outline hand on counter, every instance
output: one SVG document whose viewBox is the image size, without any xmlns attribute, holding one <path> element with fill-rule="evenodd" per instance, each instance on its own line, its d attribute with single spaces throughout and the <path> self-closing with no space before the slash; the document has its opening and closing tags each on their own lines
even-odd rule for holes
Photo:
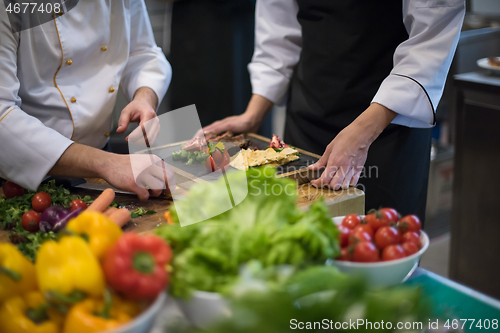
<svg viewBox="0 0 500 333">
<path fill-rule="evenodd" d="M 390 124 L 397 114 L 396 113 L 377 103 L 372 103 L 361 115 L 335 137 L 327 147 L 320 160 L 308 168 L 312 170 L 324 170 L 320 178 L 315 180 L 311 181 L 312 185 L 319 188 L 327 186 L 335 190 L 341 189 L 346 189 L 357 184 L 367 158 L 368 150 L 373 141 L 378 137 L 385 127 Z"/>
</svg>

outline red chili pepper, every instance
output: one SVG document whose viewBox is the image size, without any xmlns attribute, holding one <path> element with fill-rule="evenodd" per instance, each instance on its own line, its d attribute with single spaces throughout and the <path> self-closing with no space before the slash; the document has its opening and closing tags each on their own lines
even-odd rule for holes
<svg viewBox="0 0 500 333">
<path fill-rule="evenodd" d="M 106 279 L 111 288 L 128 298 L 136 300 L 143 299 L 151 299 L 157 296 L 166 286 L 168 282 L 168 273 L 165 266 L 170 262 L 172 254 L 170 247 L 164 240 L 156 236 L 141 236 L 135 233 L 128 232 L 122 235 L 118 240 L 106 253 L 103 264 L 103 268 Z"/>
</svg>

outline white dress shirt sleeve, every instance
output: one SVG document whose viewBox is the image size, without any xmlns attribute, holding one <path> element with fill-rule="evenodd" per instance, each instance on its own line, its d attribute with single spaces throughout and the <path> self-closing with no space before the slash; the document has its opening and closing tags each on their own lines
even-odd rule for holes
<svg viewBox="0 0 500 333">
<path fill-rule="evenodd" d="M 35 190 L 49 171 L 65 151 L 73 142 L 56 131 L 47 127 L 37 119 L 27 114 L 21 110 L 21 100 L 18 95 L 20 84 L 17 78 L 17 50 L 19 42 L 19 33 L 12 33 L 3 0 L 0 4 L 0 140 L 0 177 L 10 180 L 28 189 Z"/>
<path fill-rule="evenodd" d="M 128 61 L 121 78 L 121 85 L 127 98 L 131 101 L 137 89 L 141 87 L 148 87 L 155 91 L 158 98 L 158 105 L 160 104 L 167 90 L 171 80 L 172 74 L 172 70 L 170 65 L 162 51 L 156 44 L 144 0 L 135 0 L 130 2 L 131 21 L 130 22 L 130 52 Z"/>
<path fill-rule="evenodd" d="M 394 67 L 390 74 L 382 83 L 372 102 L 381 104 L 399 114 L 392 123 L 413 127 L 431 127 L 434 123 L 434 113 L 441 97 L 449 68 L 457 45 L 465 11 L 465 0 L 403 0 L 402 19 L 409 34 L 409 38 L 398 46 L 394 55 Z M 298 7 L 295 0 L 258 0 L 256 12 L 256 31 L 254 56 L 249 66 L 253 93 L 261 95 L 276 103 L 280 103 L 286 94 L 294 68 L 300 56 L 302 42 L 300 25 L 297 20 Z"/>
<path fill-rule="evenodd" d="M 298 6 L 295 0 L 257 0 L 256 9 L 255 46 L 254 54 L 251 62 L 248 67 L 250 74 L 253 93 L 263 96 L 276 104 L 281 104 L 286 96 L 295 65 L 298 63 L 302 46 L 301 26 L 297 20 Z"/>
<path fill-rule="evenodd" d="M 379 103 L 399 114 L 392 123 L 412 127 L 426 128 L 434 125 L 434 114 L 442 95 L 447 75 L 457 46 L 465 12 L 465 0 L 404 0 L 403 5 L 403 21 L 410 37 L 398 46 L 394 55 L 394 67 L 390 74 L 382 83 L 372 102 Z"/>
</svg>

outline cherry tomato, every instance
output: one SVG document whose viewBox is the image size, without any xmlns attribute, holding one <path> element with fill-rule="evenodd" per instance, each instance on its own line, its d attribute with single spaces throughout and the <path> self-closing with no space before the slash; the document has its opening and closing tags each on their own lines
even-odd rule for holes
<svg viewBox="0 0 500 333">
<path fill-rule="evenodd" d="M 375 232 L 375 238 L 374 236 L 375 243 L 379 249 L 383 250 L 386 247 L 390 245 L 394 245 L 399 244 L 400 239 L 398 231 L 396 228 L 388 226 L 384 226 L 380 228 Z"/>
<path fill-rule="evenodd" d="M 345 216 L 341 224 L 350 229 L 354 229 L 360 222 L 361 220 L 359 216 L 355 214 L 350 214 L 346 216 Z"/>
<path fill-rule="evenodd" d="M 419 249 L 415 243 L 411 242 L 404 242 L 401 246 L 403 249 L 407 257 L 419 251 Z"/>
<path fill-rule="evenodd" d="M 51 196 L 48 194 L 44 192 L 40 192 L 35 194 L 32 200 L 32 205 L 34 210 L 40 213 L 44 212 L 47 208 L 51 206 L 52 202 Z"/>
<path fill-rule="evenodd" d="M 374 262 L 379 261 L 379 252 L 373 243 L 369 242 L 360 242 L 354 246 L 354 249 L 352 255 L 352 260 L 356 262 Z"/>
<path fill-rule="evenodd" d="M 21 219 L 22 227 L 26 230 L 31 232 L 35 232 L 39 230 L 39 226 L 40 220 L 41 217 L 39 213 L 34 211 L 29 211 L 25 213 L 24 213 Z"/>
<path fill-rule="evenodd" d="M 401 243 L 410 242 L 414 243 L 420 250 L 421 244 L 420 237 L 418 233 L 416 232 L 408 231 L 401 236 Z"/>
<path fill-rule="evenodd" d="M 360 224 L 356 226 L 353 230 L 353 232 L 356 232 L 358 230 L 363 230 L 363 231 L 368 233 L 372 239 L 374 235 L 374 232 L 372 228 L 369 224 L 364 223 L 360 223 Z"/>
<path fill-rule="evenodd" d="M 208 156 L 207 160 L 206 158 L 205 166 L 209 171 L 213 172 L 218 169 L 218 168 L 215 163 L 212 156 Z"/>
<path fill-rule="evenodd" d="M 398 224 L 399 229 L 402 234 L 406 233 L 408 231 L 412 231 L 420 233 L 421 227 L 421 223 L 419 218 L 415 215 L 408 215 L 403 217 L 402 217 Z"/>
<path fill-rule="evenodd" d="M 359 229 L 356 231 L 353 230 L 350 234 L 348 244 L 350 245 L 354 245 L 360 242 L 371 242 L 372 238 L 369 233 L 365 231 L 363 229 Z"/>
<path fill-rule="evenodd" d="M 382 259 L 383 261 L 387 261 L 399 259 L 403 258 L 406 256 L 404 251 L 402 247 L 399 245 L 390 245 L 386 247 L 385 247 L 383 251 L 382 252 Z"/>
<path fill-rule="evenodd" d="M 25 191 L 26 190 L 22 187 L 10 181 L 7 181 L 3 186 L 3 191 L 6 198 L 11 198 L 24 195 Z"/>
<path fill-rule="evenodd" d="M 387 211 L 384 211 L 380 210 L 375 213 L 369 214 L 365 216 L 365 218 L 366 222 L 370 225 L 375 232 L 380 228 L 387 225 L 391 224 L 392 214 Z"/>
<path fill-rule="evenodd" d="M 340 232 L 340 236 L 339 234 L 340 240 L 340 247 L 343 248 L 348 245 L 349 237 L 351 231 L 352 230 L 342 225 L 341 224 L 338 228 Z"/>
<path fill-rule="evenodd" d="M 390 221 L 394 223 L 397 223 L 399 219 L 399 215 L 395 208 L 382 208 L 379 210 L 385 213 L 389 213 L 390 215 L 391 216 Z"/>
<path fill-rule="evenodd" d="M 346 247 L 341 249 L 341 254 L 336 259 L 336 260 L 345 261 L 349 261 L 351 256 L 351 252 L 349 247 Z"/>
<path fill-rule="evenodd" d="M 70 210 L 71 212 L 79 208 L 82 208 L 84 210 L 88 208 L 88 206 L 83 200 L 79 199 L 75 199 L 71 202 L 71 206 Z"/>
</svg>

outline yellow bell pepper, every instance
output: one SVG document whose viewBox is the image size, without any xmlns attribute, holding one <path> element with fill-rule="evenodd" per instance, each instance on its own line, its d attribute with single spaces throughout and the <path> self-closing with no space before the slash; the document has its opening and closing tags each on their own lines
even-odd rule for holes
<svg viewBox="0 0 500 333">
<path fill-rule="evenodd" d="M 104 299 L 100 298 L 88 298 L 83 301 L 72 306 L 66 318 L 64 326 L 63 333 L 90 333 L 106 331 L 114 329 L 127 323 L 140 313 L 140 306 L 135 302 L 125 300 L 117 296 L 112 296 L 108 294 Z"/>
<path fill-rule="evenodd" d="M 8 298 L 22 294 L 29 291 L 36 290 L 37 286 L 34 266 L 14 245 L 6 243 L 7 244 L 0 244 L 0 303 Z"/>
<path fill-rule="evenodd" d="M 104 256 L 105 252 L 111 247 L 122 234 L 122 229 L 106 216 L 98 212 L 90 211 L 85 211 L 76 218 L 72 220 L 67 224 L 66 228 L 72 232 L 87 238 L 91 249 L 95 256 L 96 256 L 100 259 Z"/>
<path fill-rule="evenodd" d="M 64 318 L 57 310 L 48 308 L 41 292 L 32 291 L 22 296 L 15 296 L 6 300 L 0 307 L 0 332 L 5 333 L 60 333 Z"/>
<path fill-rule="evenodd" d="M 103 294 L 105 287 L 105 279 L 100 265 L 98 260 L 94 255 L 86 241 L 80 237 L 74 236 L 64 237 L 58 242 L 52 241 L 48 241 L 42 244 L 37 253 L 35 268 L 40 290 L 45 294 L 69 295 L 75 292 L 83 292 L 89 295 L 98 297 Z"/>
</svg>

